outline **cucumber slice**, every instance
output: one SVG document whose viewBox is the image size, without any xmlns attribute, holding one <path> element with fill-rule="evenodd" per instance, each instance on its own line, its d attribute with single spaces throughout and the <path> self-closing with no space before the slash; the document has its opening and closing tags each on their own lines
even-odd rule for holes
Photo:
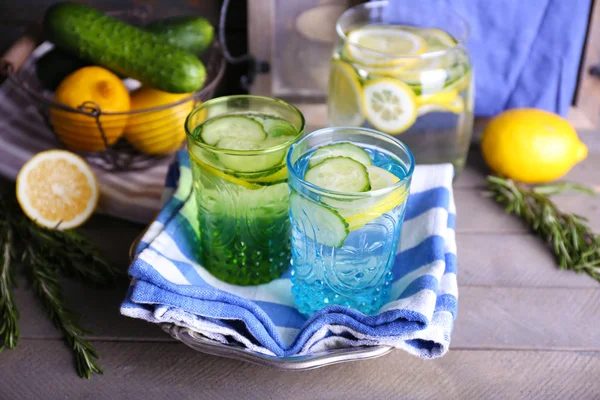
<svg viewBox="0 0 600 400">
<path fill-rule="evenodd" d="M 304 197 L 293 191 L 290 197 L 290 213 L 295 223 L 295 225 L 300 232 L 312 240 L 322 245 L 330 247 L 341 247 L 349 233 L 348 224 L 340 215 L 337 211 L 321 204 L 316 203 Z"/>
<path fill-rule="evenodd" d="M 367 170 L 365 166 L 359 162 L 347 157 L 335 157 L 328 158 L 313 167 L 308 169 L 304 177 L 305 180 L 324 189 L 342 192 L 362 192 L 369 191 L 371 187 Z"/>
<path fill-rule="evenodd" d="M 210 120 L 203 125 L 201 131 L 201 138 L 206 144 L 214 146 L 223 138 L 236 138 L 242 140 L 246 140 L 258 142 L 264 140 L 267 136 L 261 124 L 250 118 L 244 116 L 228 115 Z"/>
<path fill-rule="evenodd" d="M 218 156 L 220 162 L 227 168 L 234 171 L 246 173 L 249 172 L 257 172 L 269 170 L 281 164 L 287 150 L 285 149 L 279 151 L 262 154 L 253 154 L 251 153 L 242 155 L 220 154 Z M 217 147 L 223 149 L 256 151 L 270 148 L 289 140 L 289 138 L 269 138 L 260 142 L 249 140 L 226 137 L 221 139 L 217 143 Z"/>
<path fill-rule="evenodd" d="M 259 115 L 254 115 L 249 117 L 258 122 L 262 124 L 263 128 L 267 134 L 271 137 L 290 136 L 295 136 L 298 132 L 293 125 L 282 119 L 278 118 Z"/>
<path fill-rule="evenodd" d="M 370 222 L 393 210 L 396 207 L 406 201 L 409 192 L 404 188 L 400 188 L 384 196 L 348 201 L 326 198 L 322 200 L 329 206 L 336 210 L 345 220 L 348 224 L 348 228 L 350 232 L 359 229 Z M 399 178 L 390 172 L 381 168 L 374 166 L 366 166 L 371 184 L 372 190 L 379 190 L 393 185 L 399 181 Z"/>
<path fill-rule="evenodd" d="M 223 149 L 236 150 L 257 150 L 261 149 L 262 141 L 256 141 L 252 140 L 240 139 L 232 137 L 225 137 L 216 142 L 216 147 Z"/>
<path fill-rule="evenodd" d="M 365 150 L 358 146 L 348 142 L 344 142 L 342 143 L 334 143 L 320 147 L 313 153 L 309 161 L 309 168 L 314 166 L 329 158 L 342 156 L 343 157 L 347 157 L 359 162 L 366 166 L 373 165 L 368 153 Z"/>
<path fill-rule="evenodd" d="M 263 125 L 263 127 L 269 136 L 274 137 L 291 136 L 295 136 L 298 132 L 291 124 L 286 121 L 279 119 L 267 119 Z"/>
</svg>

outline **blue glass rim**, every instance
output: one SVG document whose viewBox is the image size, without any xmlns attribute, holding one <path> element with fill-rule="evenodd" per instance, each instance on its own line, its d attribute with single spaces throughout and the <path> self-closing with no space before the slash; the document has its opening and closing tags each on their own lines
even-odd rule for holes
<svg viewBox="0 0 600 400">
<path fill-rule="evenodd" d="M 347 126 L 338 126 L 319 129 L 305 136 L 291 145 L 286 156 L 286 163 L 289 175 L 295 179 L 312 192 L 314 192 L 328 196 L 332 195 L 339 198 L 350 199 L 357 199 L 381 196 L 403 187 L 408 191 L 408 186 L 404 186 L 412 179 L 415 167 L 415 159 L 411 150 L 402 142 L 394 137 L 373 129 L 361 127 Z M 354 133 L 361 133 L 378 137 L 391 143 L 396 146 L 408 156 L 410 163 L 407 167 L 406 176 L 390 186 L 381 189 L 365 192 L 344 192 L 325 189 L 316 185 L 306 181 L 303 176 L 300 176 L 299 172 L 294 165 L 292 158 L 293 153 L 296 147 L 303 142 L 321 134 L 330 133 L 334 133 L 337 131 L 351 131 Z M 354 143 L 349 137 L 348 142 Z M 406 164 L 395 155 L 405 166 Z"/>
</svg>

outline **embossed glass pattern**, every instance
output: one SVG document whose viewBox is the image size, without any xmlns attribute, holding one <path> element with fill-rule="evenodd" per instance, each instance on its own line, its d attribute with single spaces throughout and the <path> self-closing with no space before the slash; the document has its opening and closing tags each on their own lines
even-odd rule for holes
<svg viewBox="0 0 600 400">
<path fill-rule="evenodd" d="M 392 268 L 400 239 L 402 224 L 414 166 L 414 159 L 409 149 L 395 138 L 367 128 L 338 127 L 319 130 L 308 135 L 292 146 L 287 159 L 291 197 L 290 218 L 292 222 L 292 290 L 297 307 L 303 314 L 309 316 L 327 306 L 349 306 L 367 314 L 375 314 L 387 302 L 393 275 Z M 395 176 L 389 184 L 375 190 L 360 192 L 344 192 L 327 190 L 310 183 L 304 179 L 311 157 L 318 148 L 338 142 L 349 142 L 365 150 L 375 168 L 389 172 Z"/>
<path fill-rule="evenodd" d="M 253 285 L 268 282 L 278 277 L 288 269 L 290 264 L 290 224 L 288 216 L 289 199 L 285 156 L 290 145 L 302 135 L 304 127 L 304 118 L 296 108 L 280 100 L 265 97 L 240 95 L 217 98 L 204 103 L 193 111 L 186 122 L 186 127 L 195 197 L 198 208 L 199 238 L 200 248 L 198 253 L 203 266 L 216 277 L 229 283 L 241 285 Z M 242 116 L 263 122 L 266 131 L 269 123 L 285 121 L 284 128 L 293 126 L 293 134 L 288 136 L 289 132 L 279 135 L 273 146 L 265 145 L 263 141 L 259 150 L 236 150 L 220 148 L 218 144 L 210 145 L 200 139 L 203 125 L 218 118 L 232 115 Z"/>
</svg>

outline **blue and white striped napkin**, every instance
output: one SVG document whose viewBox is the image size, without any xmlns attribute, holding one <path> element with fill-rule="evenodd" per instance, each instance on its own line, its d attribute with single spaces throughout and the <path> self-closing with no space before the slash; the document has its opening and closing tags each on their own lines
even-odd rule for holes
<svg viewBox="0 0 600 400">
<path fill-rule="evenodd" d="M 136 257 L 129 270 L 133 280 L 120 310 L 123 315 L 156 323 L 171 323 L 190 328 L 217 342 L 240 345 L 254 351 L 273 356 L 306 355 L 333 348 L 356 346 L 391 345 L 424 358 L 441 357 L 448 350 L 454 321 L 457 313 L 457 270 L 455 232 L 455 208 L 452 191 L 452 165 L 417 166 L 413 178 L 400 245 L 393 269 L 395 275 L 391 300 L 375 316 L 366 316 L 352 309 L 337 306 L 324 309 L 308 320 L 294 308 L 289 272 L 267 284 L 243 287 L 225 283 L 215 278 L 195 260 L 197 241 L 196 203 L 193 198 L 191 173 L 187 153 L 180 152 L 167 177 L 166 203 L 156 219 L 149 227 L 136 251 Z"/>
</svg>

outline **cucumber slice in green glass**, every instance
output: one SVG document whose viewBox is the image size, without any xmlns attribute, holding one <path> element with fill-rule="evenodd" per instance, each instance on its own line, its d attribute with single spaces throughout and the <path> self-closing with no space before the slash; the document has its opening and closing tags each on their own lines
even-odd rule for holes
<svg viewBox="0 0 600 400">
<path fill-rule="evenodd" d="M 286 121 L 279 119 L 267 119 L 263 125 L 264 129 L 270 137 L 276 137 L 295 136 L 298 132 L 292 125 Z"/>
<path fill-rule="evenodd" d="M 348 142 L 344 142 L 342 143 L 334 143 L 320 147 L 313 153 L 309 161 L 309 167 L 312 167 L 320 163 L 326 159 L 334 157 L 347 157 L 355 160 L 366 166 L 372 165 L 372 162 L 368 154 L 365 150 L 358 146 Z"/>
<path fill-rule="evenodd" d="M 345 157 L 335 157 L 326 159 L 320 163 L 308 169 L 304 176 L 306 181 L 324 189 L 342 192 L 362 192 L 369 191 L 371 187 L 366 166 L 351 158 Z"/>
<path fill-rule="evenodd" d="M 238 155 L 228 154 L 219 154 L 218 157 L 220 162 L 227 168 L 234 171 L 246 173 L 251 172 L 257 172 L 270 170 L 281 164 L 286 153 L 286 149 L 262 154 L 242 154 Z M 270 138 L 260 141 L 255 141 L 244 139 L 226 137 L 219 140 L 216 145 L 221 149 L 238 150 L 258 151 L 274 147 L 289 140 L 289 138 Z"/>
<path fill-rule="evenodd" d="M 263 128 L 269 137 L 291 136 L 295 136 L 298 132 L 290 123 L 282 119 L 260 115 L 251 115 L 250 117 L 261 124 Z"/>
<path fill-rule="evenodd" d="M 290 195 L 290 212 L 296 226 L 302 233 L 315 242 L 330 247 L 341 247 L 349 233 L 348 224 L 338 212 L 331 208 L 308 199 L 295 192 Z"/>
<path fill-rule="evenodd" d="M 266 139 L 267 135 L 261 124 L 254 120 L 244 116 L 229 115 L 215 118 L 202 125 L 200 134 L 203 141 L 209 145 L 215 146 L 221 139 L 228 138 L 235 138 L 241 140 L 258 142 Z"/>
</svg>

